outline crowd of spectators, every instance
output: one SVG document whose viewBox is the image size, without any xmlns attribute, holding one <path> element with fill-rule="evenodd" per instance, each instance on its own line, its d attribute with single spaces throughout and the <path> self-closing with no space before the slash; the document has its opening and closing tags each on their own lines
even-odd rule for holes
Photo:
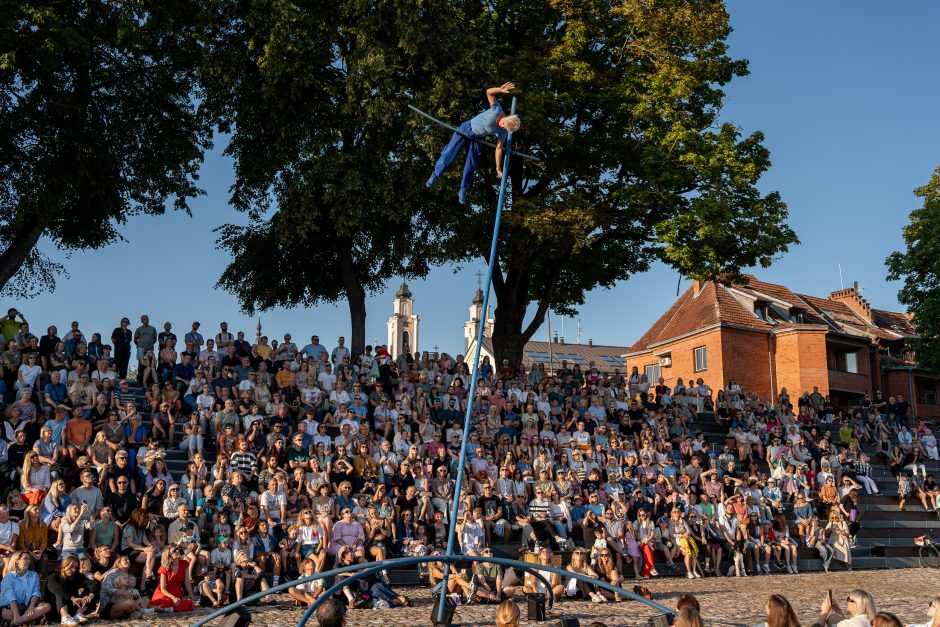
<svg viewBox="0 0 940 627">
<path fill-rule="evenodd" d="M 937 456 L 937 441 L 927 424 L 914 420 L 904 399 L 868 399 L 857 408 L 834 407 L 818 390 L 766 400 L 730 381 L 716 390 L 700 378 L 650 384 L 642 373 L 564 363 L 555 371 L 482 363 L 475 397 L 468 397 L 471 367 L 462 356 L 407 352 L 393 358 L 383 346 L 354 356 L 341 337 L 330 350 L 315 335 L 300 348 L 287 333 L 282 341 L 248 341 L 221 322 L 217 333 L 202 335 L 198 321 L 179 338 L 168 321 L 159 332 L 144 315 L 134 330 L 124 317 L 105 343 L 100 332 L 87 338 L 75 321 L 61 338 L 55 325 L 36 338 L 22 314 L 12 308 L 0 322 L 6 350 L 2 353 L 4 418 L 0 432 L 0 553 L 6 566 L 0 596 L 3 615 L 19 625 L 55 612 L 65 626 L 85 622 L 89 615 L 116 618 L 139 613 L 219 606 L 285 580 L 346 564 L 444 552 L 466 409 L 471 415 L 467 468 L 457 520 L 459 547 L 467 555 L 492 555 L 495 546 L 515 543 L 528 560 L 590 575 L 615 586 L 658 576 L 657 564 L 688 577 L 797 573 L 797 547 L 815 547 L 827 571 L 834 560 L 851 569 L 851 549 L 859 524 L 858 494 L 877 490 L 863 444 L 874 449 L 898 476 L 901 499 L 916 497 L 925 508 L 936 508 L 938 490 L 923 461 Z M 457 572 L 442 590 L 442 566 L 431 562 L 420 574 L 459 603 L 499 603 L 517 593 L 546 593 L 542 580 L 485 562 Z M 340 599 L 350 607 L 409 605 L 410 600 L 391 588 L 386 572 L 344 587 Z M 544 570 L 556 596 L 613 603 L 620 595 Z M 324 592 L 324 581 L 314 581 L 289 589 L 297 604 L 311 604 Z M 698 427 L 706 423 L 722 432 L 717 443 Z M 174 454 L 185 467 L 173 471 Z"/>
</svg>

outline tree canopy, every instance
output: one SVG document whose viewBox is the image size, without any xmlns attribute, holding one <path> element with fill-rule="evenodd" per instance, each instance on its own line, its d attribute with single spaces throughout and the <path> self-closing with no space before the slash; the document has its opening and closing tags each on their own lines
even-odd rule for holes
<svg viewBox="0 0 940 627">
<path fill-rule="evenodd" d="M 910 214 L 910 222 L 903 231 L 906 250 L 892 253 L 886 260 L 889 280 L 903 280 L 903 285 L 898 295 L 899 302 L 907 306 L 912 315 L 920 337 L 911 342 L 919 363 L 935 373 L 940 373 L 940 168 L 936 168 L 927 184 L 915 190 L 915 194 L 923 200 L 923 205 Z"/>
<path fill-rule="evenodd" d="M 211 130 L 197 104 L 199 94 L 196 76 L 207 26 L 203 3 L 186 0 L 142 0 L 133 3 L 89 2 L 66 3 L 46 1 L 28 2 L 0 1 L 0 287 L 21 295 L 34 287 L 53 287 L 58 268 L 41 255 L 35 245 L 43 235 L 62 249 L 98 248 L 119 237 L 117 226 L 135 213 L 162 214 L 169 200 L 176 209 L 187 210 L 187 200 L 199 193 L 194 181 L 205 150 L 210 146 Z"/>
<path fill-rule="evenodd" d="M 453 4 L 439 0 L 418 4 L 404 0 L 377 3 L 361 1 L 295 3 L 284 0 L 260 0 L 253 2 L 223 2 L 222 30 L 207 64 L 208 104 L 232 138 L 225 151 L 235 159 L 236 176 L 231 203 L 250 217 L 247 226 L 229 224 L 221 228 L 219 243 L 233 258 L 218 283 L 238 296 L 243 308 L 250 311 L 278 306 L 306 306 L 348 298 L 352 325 L 351 349 L 358 355 L 365 342 L 365 293 L 383 287 L 394 276 L 412 277 L 425 274 L 432 257 L 425 247 L 437 239 L 444 203 L 427 195 L 424 185 L 428 172 L 415 129 L 418 125 L 406 106 L 419 91 L 427 102 L 444 102 L 453 94 L 449 83 L 465 54 Z"/>
<path fill-rule="evenodd" d="M 798 239 L 786 223 L 788 209 L 777 193 L 761 194 L 756 183 L 771 163 L 760 132 L 744 137 L 731 123 L 721 123 L 722 86 L 747 72 L 747 63 L 728 56 L 729 19 L 720 0 L 585 0 L 501 0 L 460 5 L 465 27 L 477 37 L 477 73 L 466 83 L 454 84 L 455 93 L 475 95 L 476 84 L 512 80 L 518 85 L 523 128 L 514 138 L 515 148 L 543 157 L 541 165 L 514 159 L 510 171 L 512 189 L 510 211 L 505 215 L 493 285 L 497 300 L 493 338 L 497 359 L 521 360 L 523 345 L 541 325 L 548 309 L 569 315 L 593 288 L 610 286 L 648 268 L 657 259 L 696 279 L 742 280 L 741 269 L 756 265 L 766 266 Z M 484 160 L 480 192 L 470 194 L 475 207 L 467 214 L 461 207 L 449 205 L 454 228 L 441 238 L 441 258 L 448 260 L 486 259 L 498 181 Z M 428 157 L 433 158 L 441 143 L 427 144 Z M 454 192 L 448 185 L 438 185 L 438 194 Z"/>
</svg>

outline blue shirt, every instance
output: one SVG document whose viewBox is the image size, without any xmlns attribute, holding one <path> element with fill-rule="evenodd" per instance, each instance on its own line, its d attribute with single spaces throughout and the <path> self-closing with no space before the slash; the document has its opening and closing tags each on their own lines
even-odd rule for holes
<svg viewBox="0 0 940 627">
<path fill-rule="evenodd" d="M 316 361 L 318 360 L 319 354 L 328 352 L 324 346 L 320 344 L 308 344 L 300 351 L 303 353 L 310 359 Z"/>
<path fill-rule="evenodd" d="M 498 120 L 505 114 L 498 101 L 487 109 L 475 116 L 470 121 L 471 129 L 474 135 L 481 138 L 490 135 L 495 135 L 499 141 L 505 140 L 509 132 L 498 125 Z"/>
<path fill-rule="evenodd" d="M 14 570 L 4 577 L 0 583 L 0 607 L 9 607 L 11 603 L 16 602 L 22 613 L 28 606 L 32 597 L 40 598 L 39 579 L 37 573 L 28 569 L 23 576 L 19 576 Z"/>
</svg>

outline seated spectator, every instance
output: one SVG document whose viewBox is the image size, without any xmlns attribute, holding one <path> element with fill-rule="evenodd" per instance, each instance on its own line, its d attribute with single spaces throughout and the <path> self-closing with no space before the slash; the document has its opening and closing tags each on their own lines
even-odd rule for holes
<svg viewBox="0 0 940 627">
<path fill-rule="evenodd" d="M 84 614 L 90 614 L 96 605 L 96 595 L 89 580 L 79 570 L 79 558 L 73 555 L 68 555 L 63 558 L 57 571 L 49 574 L 46 581 L 47 599 L 60 615 L 60 624 L 70 627 L 86 622 Z"/>
<path fill-rule="evenodd" d="M 518 627 L 521 617 L 521 613 L 516 603 L 511 599 L 507 599 L 497 608 L 496 617 L 496 623 L 497 627 Z"/>
<path fill-rule="evenodd" d="M 193 610 L 195 597 L 192 586 L 189 564 L 184 558 L 179 548 L 171 545 L 164 548 L 161 555 L 161 564 L 158 570 L 159 582 L 150 602 L 150 607 L 175 612 L 188 612 Z"/>
<path fill-rule="evenodd" d="M 866 591 L 859 589 L 854 589 L 848 594 L 846 612 L 842 612 L 836 600 L 828 594 L 823 599 L 818 620 L 814 625 L 826 626 L 831 625 L 838 627 L 869 627 L 877 611 L 873 599 Z"/>
<path fill-rule="evenodd" d="M 327 599 L 317 610 L 315 614 L 318 627 L 343 627 L 347 624 L 345 617 L 346 610 L 342 603 L 335 599 Z"/>
<path fill-rule="evenodd" d="M 31 556 L 26 551 L 17 551 L 11 555 L 5 569 L 3 578 L 0 582 L 0 616 L 5 621 L 9 621 L 15 626 L 38 622 L 52 610 L 51 604 L 41 601 L 39 577 L 36 572 L 29 569 L 31 562 Z"/>
<path fill-rule="evenodd" d="M 913 624 L 909 627 L 940 627 L 940 595 L 935 595 L 928 606 L 927 611 L 928 620 L 923 623 Z"/>
</svg>

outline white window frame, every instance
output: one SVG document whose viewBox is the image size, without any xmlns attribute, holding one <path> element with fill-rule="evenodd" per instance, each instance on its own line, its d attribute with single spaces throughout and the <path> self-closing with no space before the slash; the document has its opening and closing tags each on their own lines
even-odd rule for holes
<svg viewBox="0 0 940 627">
<path fill-rule="evenodd" d="M 694 371 L 698 372 L 707 370 L 707 347 L 704 346 L 694 348 Z"/>
<path fill-rule="evenodd" d="M 845 371 L 849 373 L 858 374 L 858 353 L 853 351 L 847 351 L 845 354 Z"/>
<path fill-rule="evenodd" d="M 662 375 L 660 366 L 657 362 L 657 364 L 649 365 L 645 367 L 645 373 L 646 373 L 648 382 L 653 386 L 657 384 L 659 379 Z"/>
</svg>

